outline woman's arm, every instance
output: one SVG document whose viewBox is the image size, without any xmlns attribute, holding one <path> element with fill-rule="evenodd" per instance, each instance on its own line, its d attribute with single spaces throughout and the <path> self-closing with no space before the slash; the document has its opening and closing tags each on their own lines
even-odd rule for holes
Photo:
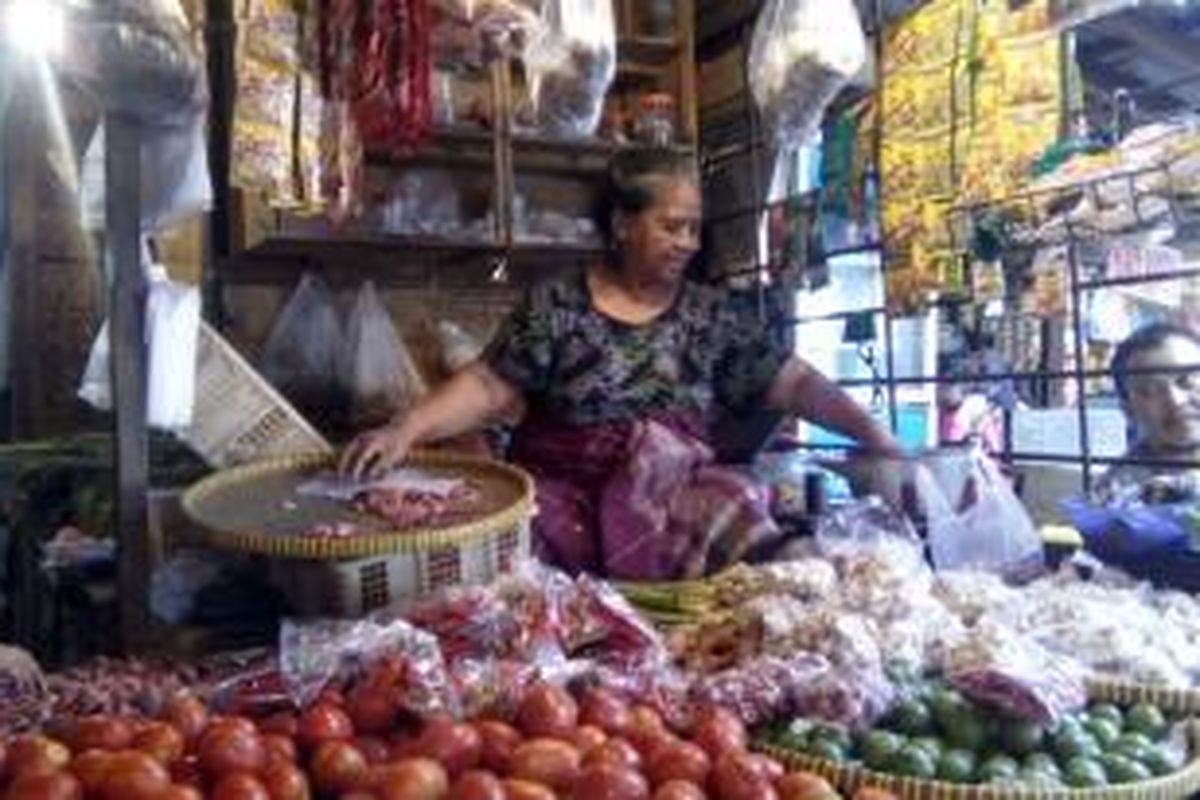
<svg viewBox="0 0 1200 800">
<path fill-rule="evenodd" d="M 780 370 L 768 391 L 767 404 L 773 409 L 800 416 L 821 426 L 851 438 L 868 450 L 897 457 L 902 454 L 901 448 L 891 434 L 879 427 L 873 418 L 843 390 L 801 359 L 791 355 Z"/>
<path fill-rule="evenodd" d="M 460 371 L 407 412 L 386 426 L 360 435 L 346 448 L 338 464 L 342 473 L 357 478 L 386 471 L 402 460 L 414 446 L 457 436 L 512 414 L 520 415 L 524 402 L 521 393 L 482 362 L 477 362 Z"/>
</svg>

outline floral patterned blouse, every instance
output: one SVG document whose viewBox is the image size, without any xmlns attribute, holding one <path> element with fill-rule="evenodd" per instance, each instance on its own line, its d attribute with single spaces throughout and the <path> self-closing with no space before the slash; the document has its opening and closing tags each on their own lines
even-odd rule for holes
<svg viewBox="0 0 1200 800">
<path fill-rule="evenodd" d="M 784 336 L 771 334 L 754 310 L 753 299 L 687 281 L 672 307 L 650 323 L 635 325 L 616 320 L 594 309 L 584 271 L 574 275 L 534 286 L 510 315 L 484 353 L 484 361 L 495 373 L 522 391 L 532 411 L 559 423 L 579 426 L 641 418 L 659 413 L 695 412 L 710 422 L 722 413 L 738 413 L 760 402 L 791 352 Z"/>
</svg>

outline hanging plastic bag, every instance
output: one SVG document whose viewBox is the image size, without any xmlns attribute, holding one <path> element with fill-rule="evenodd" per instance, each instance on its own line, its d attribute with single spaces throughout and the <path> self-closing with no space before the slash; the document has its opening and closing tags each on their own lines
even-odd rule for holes
<svg viewBox="0 0 1200 800">
<path fill-rule="evenodd" d="M 372 282 L 367 281 L 360 290 L 348 325 L 344 353 L 340 362 L 343 386 L 350 399 L 352 425 L 358 428 L 382 424 L 413 405 L 428 390 L 423 379 Z"/>
<path fill-rule="evenodd" d="M 853 0 L 768 0 L 757 20 L 750 49 L 748 73 L 751 77 L 751 92 L 768 125 L 782 144 L 800 145 L 818 128 L 828 104 L 867 62 L 867 45 Z"/>
<path fill-rule="evenodd" d="M 324 282 L 310 274 L 305 274 L 273 326 L 264 349 L 262 360 L 262 374 L 309 418 L 330 422 L 340 404 L 340 389 L 338 362 L 343 339 L 343 330 L 333 305 L 332 298 Z"/>
<path fill-rule="evenodd" d="M 1042 564 L 1043 546 L 1029 515 L 994 461 L 977 449 L 972 454 L 971 476 L 964 494 L 966 506 L 958 509 L 945 495 L 926 468 L 919 466 L 915 474 L 915 489 L 928 517 L 928 535 L 933 563 L 938 570 L 977 569 L 1017 576 Z"/>
<path fill-rule="evenodd" d="M 539 129 L 548 134 L 565 137 L 587 137 L 595 131 L 600 119 L 606 94 L 615 74 L 616 56 L 616 34 L 612 0 L 546 0 L 542 8 L 542 26 L 532 35 L 524 54 L 524 62 Z"/>
<path fill-rule="evenodd" d="M 180 431 L 191 425 L 195 401 L 196 371 L 201 304 L 198 288 L 170 281 L 163 265 L 149 263 L 148 255 L 143 255 L 148 289 L 145 310 L 145 340 L 147 347 L 147 424 L 164 430 Z M 93 343 L 78 392 L 80 398 L 98 410 L 112 411 L 109 322 L 105 321 Z"/>
</svg>

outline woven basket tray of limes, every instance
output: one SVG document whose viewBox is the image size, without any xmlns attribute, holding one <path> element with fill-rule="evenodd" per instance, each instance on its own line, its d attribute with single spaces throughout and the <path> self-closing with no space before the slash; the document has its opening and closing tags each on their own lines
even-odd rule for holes
<svg viewBox="0 0 1200 800">
<path fill-rule="evenodd" d="M 889 712 L 870 729 L 857 731 L 807 718 L 783 719 L 759 732 L 758 746 L 793 769 L 817 772 L 846 794 L 869 786 L 887 790 L 902 798 L 945 798 L 952 800 L 1071 798 L 1081 800 L 1161 800 L 1188 797 L 1200 790 L 1200 725 L 1192 714 L 1191 697 L 1142 687 L 1135 698 L 1115 684 L 1094 683 L 1086 708 L 1060 717 L 1054 724 L 1040 725 L 985 710 L 942 682 L 933 679 L 893 704 Z"/>
</svg>

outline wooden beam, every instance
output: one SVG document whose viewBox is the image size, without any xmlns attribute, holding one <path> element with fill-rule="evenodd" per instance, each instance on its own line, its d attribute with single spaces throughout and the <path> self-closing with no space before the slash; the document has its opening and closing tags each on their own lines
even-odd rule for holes
<svg viewBox="0 0 1200 800">
<path fill-rule="evenodd" d="M 144 323 L 146 288 L 142 269 L 140 239 L 141 137 L 138 123 L 122 116 L 108 113 L 105 120 L 106 260 L 111 287 L 109 330 L 117 460 L 116 482 L 120 632 L 122 647 L 128 652 L 140 651 L 148 644 L 150 570 L 147 501 L 149 487 L 147 413 L 147 360 Z"/>
</svg>

